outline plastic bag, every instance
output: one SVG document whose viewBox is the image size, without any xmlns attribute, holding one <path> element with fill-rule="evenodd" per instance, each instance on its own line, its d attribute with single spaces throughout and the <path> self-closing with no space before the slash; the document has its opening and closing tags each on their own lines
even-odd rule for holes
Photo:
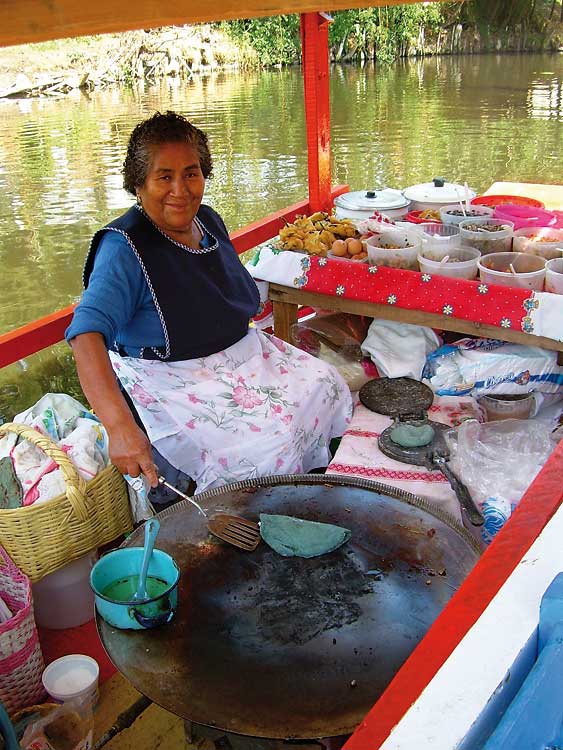
<svg viewBox="0 0 563 750">
<path fill-rule="evenodd" d="M 488 544 L 510 516 L 528 487 L 545 463 L 556 444 L 546 423 L 542 421 L 509 419 L 501 421 L 482 423 L 472 420 L 464 421 L 457 430 L 448 432 L 446 437 L 451 453 L 450 461 L 451 467 L 468 489 L 472 497 L 485 516 L 485 524 L 480 528 L 483 542 Z"/>
<path fill-rule="evenodd" d="M 45 714 L 31 722 L 26 728 L 20 743 L 25 750 L 90 750 L 93 742 L 93 730 L 94 726 L 92 702 L 90 698 L 82 699 L 77 698 L 55 706 Z"/>
<path fill-rule="evenodd" d="M 372 362 L 363 355 L 360 344 L 365 338 L 371 319 L 366 317 L 318 310 L 314 316 L 291 327 L 291 343 L 303 350 L 334 366 L 345 380 L 351 391 L 358 391 L 365 382 L 377 376 L 377 371 Z"/>
<path fill-rule="evenodd" d="M 563 392 L 563 367 L 557 366 L 557 352 L 489 339 L 466 339 L 458 340 L 455 344 L 443 346 L 429 355 L 423 373 L 423 377 L 438 395 L 474 395 L 491 393 L 508 394 L 528 393 L 534 391 L 549 393 Z"/>
</svg>

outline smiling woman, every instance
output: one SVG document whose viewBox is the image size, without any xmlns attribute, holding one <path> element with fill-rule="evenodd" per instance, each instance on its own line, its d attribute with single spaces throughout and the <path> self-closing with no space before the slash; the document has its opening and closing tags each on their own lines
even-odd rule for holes
<svg viewBox="0 0 563 750">
<path fill-rule="evenodd" d="M 85 265 L 85 291 L 66 335 L 74 350 L 81 385 L 89 401 L 109 432 L 111 461 L 125 474 L 137 476 L 141 471 L 156 488 L 158 472 L 194 478 L 200 491 L 226 482 L 269 474 L 298 473 L 329 464 L 329 439 L 342 434 L 352 413 L 351 394 L 338 373 L 325 363 L 251 327 L 249 322 L 260 304 L 257 286 L 238 258 L 221 217 L 202 202 L 206 178 L 211 173 L 212 163 L 205 134 L 177 113 L 157 114 L 136 126 L 130 138 L 123 170 L 125 188 L 137 198 L 137 204 L 95 234 Z M 311 425 L 311 413 L 319 415 Z"/>
</svg>

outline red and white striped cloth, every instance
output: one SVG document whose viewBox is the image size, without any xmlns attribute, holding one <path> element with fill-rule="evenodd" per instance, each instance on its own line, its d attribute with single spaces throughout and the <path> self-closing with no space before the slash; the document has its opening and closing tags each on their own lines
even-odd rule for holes
<svg viewBox="0 0 563 750">
<path fill-rule="evenodd" d="M 425 497 L 432 502 L 461 521 L 459 504 L 448 482 L 441 472 L 429 470 L 422 466 L 416 466 L 400 462 L 386 456 L 378 449 L 377 438 L 393 421 L 388 417 L 372 412 L 361 404 L 357 404 L 349 427 L 345 432 L 335 455 L 328 468 L 327 473 L 370 479 Z M 429 412 L 429 419 L 452 426 L 456 426 L 466 419 L 473 418 L 483 421 L 483 413 L 473 397 L 436 396 Z"/>
</svg>

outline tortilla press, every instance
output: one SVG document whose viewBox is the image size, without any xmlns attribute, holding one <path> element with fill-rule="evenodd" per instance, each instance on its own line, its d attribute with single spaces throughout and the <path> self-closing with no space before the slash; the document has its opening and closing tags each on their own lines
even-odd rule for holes
<svg viewBox="0 0 563 750">
<path fill-rule="evenodd" d="M 420 466 L 424 466 L 430 470 L 438 470 L 447 478 L 460 504 L 462 511 L 473 526 L 483 526 L 484 518 L 474 502 L 467 488 L 454 473 L 449 464 L 450 453 L 444 434 L 453 428 L 441 423 L 430 420 L 427 413 L 434 399 L 433 391 L 429 387 L 414 379 L 406 377 L 390 378 L 384 377 L 368 381 L 359 391 L 359 401 L 371 411 L 391 417 L 394 423 L 382 432 L 378 439 L 378 446 L 383 454 L 400 462 Z"/>
</svg>

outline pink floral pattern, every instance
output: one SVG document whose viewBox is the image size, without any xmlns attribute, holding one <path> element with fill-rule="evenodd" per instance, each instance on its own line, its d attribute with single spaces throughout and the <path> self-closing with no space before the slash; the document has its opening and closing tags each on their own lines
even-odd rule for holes
<svg viewBox="0 0 563 750">
<path fill-rule="evenodd" d="M 171 363 L 120 357 L 114 353 L 110 355 L 114 369 L 135 405 L 153 444 L 168 460 L 196 480 L 198 492 L 229 482 L 277 473 L 298 473 L 329 464 L 330 456 L 328 448 L 331 438 L 343 434 L 351 419 L 352 401 L 349 389 L 337 371 L 329 365 L 276 338 L 251 328 L 246 338 L 226 350 L 202 359 Z"/>
</svg>

